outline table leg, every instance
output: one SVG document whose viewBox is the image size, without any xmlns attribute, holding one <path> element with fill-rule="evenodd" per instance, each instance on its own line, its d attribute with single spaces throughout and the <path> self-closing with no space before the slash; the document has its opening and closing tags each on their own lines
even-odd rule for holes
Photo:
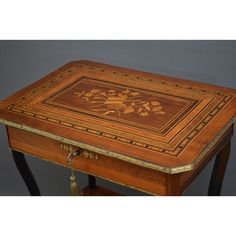
<svg viewBox="0 0 236 236">
<path fill-rule="evenodd" d="M 40 191 L 32 173 L 26 161 L 23 153 L 13 150 L 12 151 L 12 155 L 15 162 L 17 168 L 25 183 L 32 197 L 33 196 L 41 196 Z"/>
<path fill-rule="evenodd" d="M 89 188 L 94 189 L 92 188 L 96 188 L 96 177 L 92 175 L 88 175 Z"/>
<path fill-rule="evenodd" d="M 217 155 L 215 161 L 213 169 L 211 176 L 210 182 L 208 190 L 208 196 L 220 196 L 222 185 L 226 168 L 230 153 L 230 140 L 222 149 Z"/>
</svg>

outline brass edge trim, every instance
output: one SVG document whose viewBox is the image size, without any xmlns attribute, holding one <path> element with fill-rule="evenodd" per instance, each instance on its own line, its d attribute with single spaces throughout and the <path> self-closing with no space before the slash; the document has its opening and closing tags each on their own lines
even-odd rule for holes
<svg viewBox="0 0 236 236">
<path fill-rule="evenodd" d="M 149 194 L 153 196 L 161 196 L 156 194 L 155 194 L 134 186 L 126 184 L 116 181 L 109 179 L 109 178 L 98 175 L 91 172 L 89 172 L 75 168 L 78 171 L 82 172 L 86 174 L 90 174 L 96 177 L 112 182 L 116 184 L 122 185 L 122 186 L 126 187 L 143 192 Z M 16 148 L 10 148 L 10 150 L 14 150 L 20 152 L 21 152 L 29 156 L 29 157 L 33 157 L 41 159 L 41 160 L 56 164 L 57 165 L 64 166 L 62 167 L 68 168 L 68 166 L 61 163 L 46 159 L 46 158 L 29 153 Z"/>
<path fill-rule="evenodd" d="M 217 142 L 228 128 L 236 121 L 236 117 L 234 117 L 216 136 L 211 143 L 208 144 L 194 162 L 190 164 L 171 168 L 148 162 L 139 160 L 132 157 L 117 153 L 99 148 L 94 146 L 69 139 L 44 131 L 40 130 L 21 124 L 5 120 L 0 118 L 0 123 L 13 127 L 23 130 L 28 131 L 35 134 L 46 137 L 75 146 L 86 149 L 93 152 L 112 157 L 135 164 L 141 166 L 159 171 L 170 174 L 174 174 L 188 171 L 193 170 L 193 169 L 196 165 L 204 156 Z"/>
<path fill-rule="evenodd" d="M 200 154 L 195 160 L 193 163 L 194 167 L 193 165 L 194 168 L 199 162 L 208 152 L 220 139 L 227 130 L 228 129 L 229 129 L 232 124 L 234 124 L 235 121 L 236 123 L 236 115 L 234 118 L 227 123 L 215 137 L 203 150 Z"/>
<path fill-rule="evenodd" d="M 236 122 L 236 115 L 231 121 L 227 123 L 224 127 L 215 137 L 203 150 L 200 154 L 195 160 L 194 162 L 188 165 L 181 166 L 173 168 L 171 168 L 171 173 L 169 174 L 174 174 L 184 172 L 193 170 L 194 168 L 200 161 L 209 151 L 220 139 L 229 127 L 235 122 Z"/>
<path fill-rule="evenodd" d="M 171 173 L 171 169 L 167 167 L 165 167 L 155 164 L 139 160 L 128 156 L 110 151 L 95 147 L 91 145 L 83 143 L 73 140 L 69 139 L 44 131 L 40 130 L 21 124 L 9 121 L 2 119 L 0 119 L 0 123 L 26 131 L 45 137 L 68 144 L 82 148 L 94 152 L 104 155 L 112 157 L 125 161 L 138 165 L 152 169 L 167 173 Z"/>
</svg>

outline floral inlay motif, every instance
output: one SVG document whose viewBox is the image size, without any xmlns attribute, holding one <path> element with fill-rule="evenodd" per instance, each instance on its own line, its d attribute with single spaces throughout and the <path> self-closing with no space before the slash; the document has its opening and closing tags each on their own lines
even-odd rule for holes
<svg viewBox="0 0 236 236">
<path fill-rule="evenodd" d="M 90 89 L 92 90 L 73 93 L 78 97 L 84 100 L 90 104 L 90 110 L 98 112 L 104 115 L 115 114 L 122 116 L 128 114 L 134 113 L 139 116 L 146 117 L 151 114 L 160 115 L 166 114 L 161 105 L 159 101 L 155 100 L 149 101 L 145 100 L 140 94 L 139 92 L 135 91 L 131 91 L 127 89 L 119 91 L 116 91 L 112 89 L 107 90 L 99 89 Z"/>
</svg>

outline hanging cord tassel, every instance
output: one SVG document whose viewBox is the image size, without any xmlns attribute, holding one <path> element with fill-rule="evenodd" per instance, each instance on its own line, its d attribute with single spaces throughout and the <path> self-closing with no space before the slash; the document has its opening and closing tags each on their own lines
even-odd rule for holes
<svg viewBox="0 0 236 236">
<path fill-rule="evenodd" d="M 72 152 L 68 155 L 67 160 L 68 158 L 68 163 L 71 169 L 70 183 L 71 195 L 72 196 L 79 196 L 83 195 L 82 191 L 78 184 L 77 183 L 76 178 L 74 174 L 74 169 L 72 164 L 73 158 L 74 156 L 78 155 L 78 151 L 74 151 L 76 152 Z"/>
<path fill-rule="evenodd" d="M 80 188 L 77 183 L 76 178 L 75 176 L 70 176 L 70 184 L 71 192 L 71 196 L 81 196 L 82 194 L 82 192 Z"/>
</svg>

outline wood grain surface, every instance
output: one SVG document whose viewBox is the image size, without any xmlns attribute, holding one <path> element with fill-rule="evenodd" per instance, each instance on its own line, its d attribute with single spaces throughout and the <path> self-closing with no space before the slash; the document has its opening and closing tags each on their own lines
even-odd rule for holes
<svg viewBox="0 0 236 236">
<path fill-rule="evenodd" d="M 207 153 L 234 122 L 236 110 L 236 90 L 163 76 L 149 73 L 86 61 L 76 61 L 67 64 L 44 78 L 7 98 L 0 103 L 0 119 L 2 123 L 9 121 L 13 124 L 17 124 L 18 129 L 23 125 L 83 144 L 87 144 L 100 150 L 108 151 L 107 155 L 113 158 L 129 157 L 125 160 L 168 173 L 178 173 L 193 170 L 205 158 Z"/>
</svg>

